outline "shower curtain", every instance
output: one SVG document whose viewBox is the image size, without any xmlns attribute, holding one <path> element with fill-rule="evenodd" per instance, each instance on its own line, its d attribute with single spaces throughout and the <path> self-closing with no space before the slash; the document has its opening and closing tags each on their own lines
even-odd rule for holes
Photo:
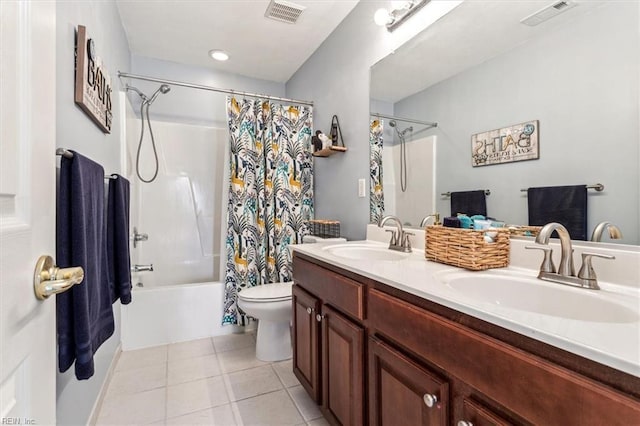
<svg viewBox="0 0 640 426">
<path fill-rule="evenodd" d="M 227 217 L 225 296 L 223 324 L 245 324 L 246 318 L 237 308 L 237 293 L 245 288 L 269 283 L 291 281 L 291 257 L 287 245 L 301 242 L 303 235 L 308 234 L 307 221 L 313 218 L 313 162 L 311 142 L 312 128 L 312 108 L 308 106 L 275 104 L 267 100 L 238 100 L 233 97 L 227 97 L 227 111 L 230 136 L 230 175 Z"/>
<path fill-rule="evenodd" d="M 384 214 L 383 172 L 382 154 L 383 150 L 383 121 L 375 119 L 370 122 L 370 223 L 378 223 Z"/>
</svg>

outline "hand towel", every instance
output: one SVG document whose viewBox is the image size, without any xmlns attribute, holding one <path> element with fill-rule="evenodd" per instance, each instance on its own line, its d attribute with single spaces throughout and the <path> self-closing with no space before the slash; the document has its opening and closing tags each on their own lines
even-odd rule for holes
<svg viewBox="0 0 640 426">
<path fill-rule="evenodd" d="M 528 191 L 528 205 L 529 225 L 534 226 L 542 226 L 551 222 L 557 222 L 566 227 L 570 235 L 573 240 L 587 240 L 587 190 L 586 185 L 576 185 L 574 186 L 564 186 L 529 188 Z"/>
<path fill-rule="evenodd" d="M 480 215 L 487 216 L 486 205 L 486 196 L 484 190 L 477 190 L 473 191 L 451 192 L 451 216 L 455 217 L 459 212 L 468 215 L 466 216 Z"/>
<path fill-rule="evenodd" d="M 131 272 L 130 265 L 129 232 L 130 190 L 130 182 L 120 175 L 113 175 L 109 181 L 108 194 L 107 221 L 107 254 L 109 262 L 109 275 L 111 283 L 112 297 L 112 303 L 119 298 L 122 304 L 129 304 L 131 300 Z"/>
<path fill-rule="evenodd" d="M 57 295 L 57 323 L 59 368 L 61 372 L 68 370 L 75 361 L 75 374 L 78 379 L 89 379 L 94 373 L 93 356 L 102 343 L 112 335 L 114 330 L 114 321 L 108 275 L 106 248 L 104 173 L 103 167 L 74 151 L 72 159 L 61 157 L 59 192 L 57 202 L 56 254 L 58 266 L 63 267 L 80 266 L 84 269 L 85 277 L 82 283 L 63 293 Z"/>
</svg>

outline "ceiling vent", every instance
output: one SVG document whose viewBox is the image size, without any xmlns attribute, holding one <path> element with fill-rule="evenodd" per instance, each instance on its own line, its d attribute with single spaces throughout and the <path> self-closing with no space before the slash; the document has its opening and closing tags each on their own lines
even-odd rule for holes
<svg viewBox="0 0 640 426">
<path fill-rule="evenodd" d="M 560 14 L 578 5 L 577 1 L 566 0 L 564 1 L 557 1 L 524 18 L 520 22 L 526 25 L 535 26 Z"/>
<path fill-rule="evenodd" d="M 295 24 L 302 12 L 304 11 L 305 7 L 283 0 L 271 0 L 265 13 L 265 17 L 283 22 Z"/>
</svg>

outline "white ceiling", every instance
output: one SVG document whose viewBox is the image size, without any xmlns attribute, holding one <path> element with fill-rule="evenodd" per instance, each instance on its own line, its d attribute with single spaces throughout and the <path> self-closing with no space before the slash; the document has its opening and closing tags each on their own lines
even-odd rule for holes
<svg viewBox="0 0 640 426">
<path fill-rule="evenodd" d="M 117 0 L 117 4 L 132 54 L 161 59 L 180 63 L 203 66 L 250 77 L 278 82 L 286 82 L 357 4 L 359 0 L 291 0 L 297 4 L 306 7 L 295 24 L 290 24 L 263 17 L 270 1 L 262 0 Z M 231 55 L 227 62 L 214 61 L 207 55 L 210 49 L 223 49 Z"/>
<path fill-rule="evenodd" d="M 465 0 L 462 4 L 394 52 L 379 62 L 372 68 L 371 79 L 371 98 L 394 103 L 478 64 L 514 48 L 556 26 L 565 24 L 579 15 L 607 2 L 600 0 L 579 1 L 579 5 L 535 27 L 531 27 L 518 22 L 523 18 L 552 3 L 552 0 L 513 0 L 509 1 Z"/>
</svg>

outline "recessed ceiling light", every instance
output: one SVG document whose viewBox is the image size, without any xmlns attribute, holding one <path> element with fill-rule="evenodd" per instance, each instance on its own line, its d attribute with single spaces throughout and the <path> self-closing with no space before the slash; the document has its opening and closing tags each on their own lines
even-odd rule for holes
<svg viewBox="0 0 640 426">
<path fill-rule="evenodd" d="M 209 51 L 209 56 L 214 59 L 220 61 L 225 61 L 229 59 L 229 54 L 224 51 L 215 49 Z"/>
</svg>

